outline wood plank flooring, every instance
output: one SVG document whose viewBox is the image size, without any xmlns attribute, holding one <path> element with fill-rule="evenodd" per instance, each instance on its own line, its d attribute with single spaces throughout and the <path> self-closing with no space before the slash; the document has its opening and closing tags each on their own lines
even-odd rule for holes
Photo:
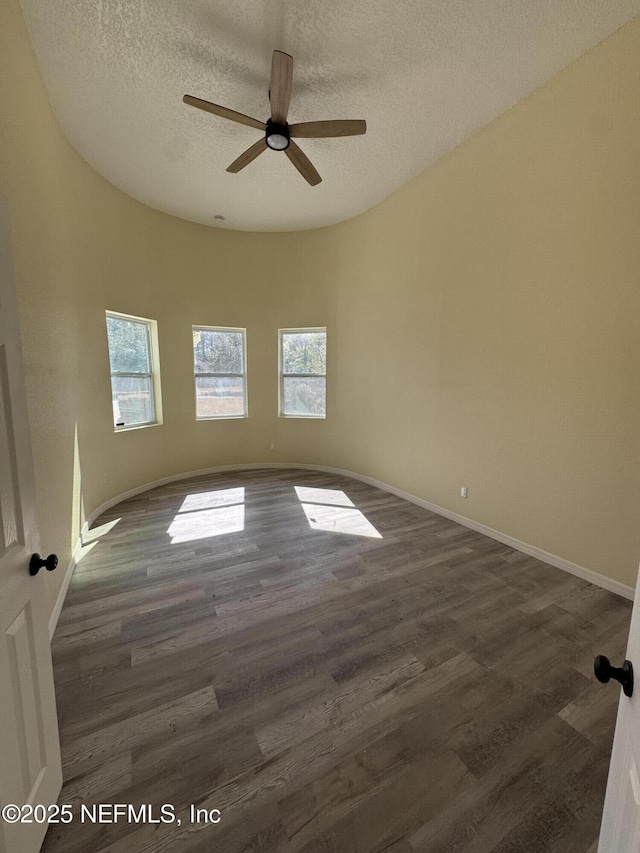
<svg viewBox="0 0 640 853">
<path fill-rule="evenodd" d="M 74 804 L 74 822 L 49 828 L 44 853 L 248 853 L 252 852 L 427 853 L 593 853 L 597 840 L 619 691 L 596 682 L 591 671 L 596 653 L 623 660 L 631 609 L 629 602 L 389 494 L 351 479 L 307 471 L 257 470 L 181 481 L 127 500 L 99 518 L 94 541 L 76 570 L 52 645 L 65 779 L 60 802 Z M 81 804 L 149 804 L 156 820 L 163 804 L 172 804 L 181 824 L 81 821 Z M 221 811 L 218 823 L 191 823 L 189 805 Z"/>
</svg>

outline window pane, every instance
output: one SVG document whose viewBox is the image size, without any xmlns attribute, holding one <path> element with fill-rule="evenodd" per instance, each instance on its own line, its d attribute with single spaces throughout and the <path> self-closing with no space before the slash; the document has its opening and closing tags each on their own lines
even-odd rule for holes
<svg viewBox="0 0 640 853">
<path fill-rule="evenodd" d="M 283 377 L 283 415 L 307 415 L 324 416 L 326 412 L 325 398 L 326 394 L 326 377 L 297 378 Z"/>
<path fill-rule="evenodd" d="M 243 377 L 196 377 L 196 417 L 201 418 L 208 418 L 230 416 L 241 416 L 245 415 L 244 406 L 244 382 Z"/>
<path fill-rule="evenodd" d="M 109 348 L 109 353 L 112 372 L 132 372 L 151 373 L 150 367 L 147 324 L 107 316 L 107 325 Z"/>
<path fill-rule="evenodd" d="M 152 394 L 152 381 L 150 377 L 134 377 L 112 376 L 112 398 L 114 421 L 115 426 L 126 426 L 153 422 L 154 418 Z"/>
<path fill-rule="evenodd" d="M 193 329 L 193 335 L 195 372 L 226 373 L 244 373 L 244 357 L 243 336 L 242 332 Z"/>
<path fill-rule="evenodd" d="M 326 371 L 326 332 L 301 332 L 290 333 L 282 333 L 282 373 L 313 374 L 324 375 Z"/>
</svg>

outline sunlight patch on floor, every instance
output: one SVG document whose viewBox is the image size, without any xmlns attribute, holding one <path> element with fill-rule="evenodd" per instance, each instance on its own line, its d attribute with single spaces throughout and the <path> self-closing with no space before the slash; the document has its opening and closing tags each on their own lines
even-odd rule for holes
<svg viewBox="0 0 640 853">
<path fill-rule="evenodd" d="M 122 519 L 120 517 L 113 520 L 84 531 L 81 535 L 80 540 L 76 547 L 74 554 L 74 561 L 78 565 L 94 548 L 98 544 L 100 539 L 114 529 Z"/>
<path fill-rule="evenodd" d="M 179 513 L 189 512 L 211 508 L 241 504 L 245 502 L 245 487 L 223 489 L 189 495 L 185 498 L 181 507 Z"/>
<path fill-rule="evenodd" d="M 81 545 L 76 551 L 74 556 L 74 560 L 77 566 L 94 548 L 99 542 L 96 540 L 85 545 Z"/>
<path fill-rule="evenodd" d="M 83 546 L 96 541 L 100 538 L 108 533 L 115 528 L 115 527 L 122 519 L 118 518 L 97 526 L 83 532 L 82 537 L 82 544 Z"/>
<path fill-rule="evenodd" d="M 372 538 L 383 538 L 377 529 L 369 522 L 364 514 L 356 508 L 354 504 L 344 491 L 339 490 L 296 486 L 295 489 L 311 529 Z"/>
<path fill-rule="evenodd" d="M 345 493 L 344 491 L 321 488 L 313 488 L 296 486 L 295 488 L 298 498 L 301 503 L 317 503 L 325 505 L 334 505 L 346 507 L 353 507 L 355 506 Z"/>
<path fill-rule="evenodd" d="M 240 487 L 193 494 L 186 497 L 167 531 L 171 538 L 171 545 L 244 531 L 245 522 L 245 488 Z"/>
</svg>

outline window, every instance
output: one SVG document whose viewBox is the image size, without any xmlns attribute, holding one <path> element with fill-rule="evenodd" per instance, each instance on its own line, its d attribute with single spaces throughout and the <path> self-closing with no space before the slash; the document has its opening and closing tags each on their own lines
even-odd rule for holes
<svg viewBox="0 0 640 853">
<path fill-rule="evenodd" d="M 280 373 L 280 416 L 297 417 L 322 418 L 326 417 L 326 328 L 313 328 L 311 329 L 283 329 L 279 331 L 280 341 L 279 351 Z"/>
<path fill-rule="evenodd" d="M 244 329 L 213 327 L 193 327 L 193 346 L 196 402 L 196 419 L 234 418 L 247 416 L 246 369 L 246 334 Z"/>
<path fill-rule="evenodd" d="M 106 318 L 111 375 L 112 405 L 115 430 L 160 423 L 160 400 L 157 342 L 157 325 L 155 321 L 108 312 Z"/>
</svg>

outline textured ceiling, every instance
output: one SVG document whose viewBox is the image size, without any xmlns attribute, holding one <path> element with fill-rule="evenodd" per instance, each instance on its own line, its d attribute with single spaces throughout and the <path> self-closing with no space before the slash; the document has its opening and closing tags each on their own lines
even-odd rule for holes
<svg viewBox="0 0 640 853">
<path fill-rule="evenodd" d="M 638 0 L 288 0 L 20 0 L 54 112 L 71 144 L 100 174 L 127 193 L 150 206 L 196 222 L 214 224 L 216 214 L 226 217 L 222 228 L 271 231 L 308 229 L 346 220 L 377 203 L 640 12 Z M 272 49 L 276 48 L 294 56 L 294 79 L 289 122 L 362 117 L 369 124 L 366 136 L 299 141 L 324 179 L 318 187 L 309 187 L 282 152 L 267 151 L 238 175 L 224 171 L 261 133 L 182 104 L 185 92 L 264 120 L 269 116 L 268 85 Z"/>
</svg>

